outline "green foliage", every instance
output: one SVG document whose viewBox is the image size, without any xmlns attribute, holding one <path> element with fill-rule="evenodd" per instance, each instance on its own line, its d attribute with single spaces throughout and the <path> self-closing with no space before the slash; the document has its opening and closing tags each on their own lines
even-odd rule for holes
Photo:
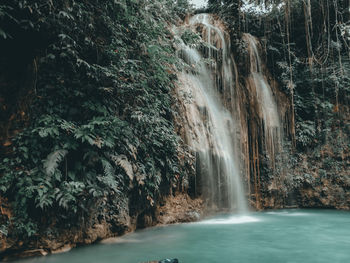
<svg viewBox="0 0 350 263">
<path fill-rule="evenodd" d="M 193 46 L 198 45 L 201 39 L 201 38 L 198 33 L 196 33 L 191 30 L 187 29 L 181 34 L 181 38 L 186 45 Z"/>
<path fill-rule="evenodd" d="M 243 2 L 234 0 L 222 1 L 209 0 L 209 8 L 220 15 L 231 29 L 231 43 L 240 75 L 243 79 L 250 73 L 246 71 L 246 46 L 242 45 L 240 33 L 247 32 L 259 38 L 262 50 L 262 57 L 272 78 L 278 82 L 278 87 L 287 97 L 292 105 L 288 105 L 288 113 L 283 121 L 287 130 L 284 135 L 290 137 L 283 147 L 287 152 L 288 159 L 283 159 L 281 152 L 276 159 L 283 165 L 277 165 L 272 169 L 266 166 L 268 159 L 263 151 L 260 157 L 260 171 L 262 186 L 261 192 L 263 196 L 276 197 L 275 193 L 264 190 L 277 182 L 284 182 L 278 187 L 281 194 L 280 200 L 303 188 L 311 188 L 316 192 L 322 188 L 322 181 L 326 178 L 339 187 L 343 187 L 348 180 L 349 132 L 349 83 L 350 70 L 349 49 L 350 45 L 349 30 L 349 2 L 340 0 L 328 1 L 312 0 L 308 1 L 288 0 L 245 1 L 256 5 L 254 9 L 243 9 L 241 14 L 236 6 Z M 296 201 L 301 202 L 298 196 Z"/>
<path fill-rule="evenodd" d="M 297 135 L 297 141 L 303 146 L 307 146 L 312 145 L 315 139 L 316 131 L 314 122 L 310 121 L 298 121 L 296 127 Z"/>
<path fill-rule="evenodd" d="M 279 82 L 281 87 L 286 94 L 293 97 L 295 116 L 296 141 L 298 149 L 303 151 L 318 144 L 326 143 L 330 136 L 333 136 L 331 131 L 344 120 L 345 115 L 339 114 L 341 105 L 347 105 L 349 100 L 349 79 L 350 63 L 348 53 L 349 42 L 346 37 L 340 37 L 346 33 L 340 24 L 345 24 L 348 11 L 343 1 L 332 1 L 328 3 L 314 0 L 310 0 L 310 15 L 306 10 L 308 3 L 300 1 L 291 0 L 281 4 L 281 1 L 267 1 L 263 4 L 272 4 L 271 12 L 261 13 L 252 12 L 245 14 L 243 27 L 248 25 L 249 31 L 256 36 L 263 38 L 266 48 L 266 55 L 268 67 L 274 78 Z M 289 3 L 288 9 L 284 3 Z"/>
<path fill-rule="evenodd" d="M 76 224 L 85 213 L 97 213 L 91 209 L 106 199 L 115 200 L 122 195 L 135 194 L 141 205 L 151 206 L 158 197 L 161 183 L 169 187 L 179 172 L 177 155 L 178 141 L 172 123 L 172 103 L 171 92 L 175 78 L 172 65 L 177 63 L 173 48 L 171 35 L 166 26 L 168 21 L 174 21 L 183 8 L 187 8 L 187 1 L 176 4 L 171 1 L 160 0 L 154 1 L 82 1 L 56 2 L 37 1 L 14 1 L 0 8 L 0 17 L 4 17 L 3 10 L 8 10 L 7 21 L 14 16 L 15 23 L 5 34 L 12 36 L 14 41 L 22 39 L 22 34 L 34 33 L 42 36 L 35 45 L 44 48 L 31 50 L 38 65 L 38 72 L 35 88 L 35 98 L 31 107 L 31 123 L 13 139 L 12 153 L 0 162 L 0 193 L 10 200 L 16 216 L 13 225 L 18 233 L 30 236 L 49 224 Z M 104 213 L 102 209 L 97 209 L 98 213 Z"/>
<path fill-rule="evenodd" d="M 2 22 L 6 20 L 9 20 L 18 23 L 18 22 L 10 13 L 13 9 L 13 8 L 7 5 L 0 5 L 0 22 Z M 0 38 L 7 39 L 7 38 L 11 38 L 11 35 L 8 34 L 3 27 L 2 25 L 0 28 Z"/>
</svg>

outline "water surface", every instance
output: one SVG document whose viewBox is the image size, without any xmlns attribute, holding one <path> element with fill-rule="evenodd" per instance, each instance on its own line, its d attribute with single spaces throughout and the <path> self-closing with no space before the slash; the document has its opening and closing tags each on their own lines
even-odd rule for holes
<svg viewBox="0 0 350 263">
<path fill-rule="evenodd" d="M 166 258 L 178 258 L 180 263 L 240 262 L 279 263 L 286 262 L 290 263 L 297 262 L 350 262 L 350 213 L 342 211 L 320 210 L 280 210 L 276 211 L 253 213 L 244 216 L 232 215 L 223 215 L 219 217 L 209 219 L 196 223 L 182 224 L 151 228 L 130 234 L 118 239 L 118 243 L 108 244 L 100 244 L 74 249 L 68 253 L 18 261 L 22 263 L 42 262 L 57 263 L 65 262 L 70 263 L 88 263 L 92 262 L 105 263 L 134 263 Z"/>
</svg>

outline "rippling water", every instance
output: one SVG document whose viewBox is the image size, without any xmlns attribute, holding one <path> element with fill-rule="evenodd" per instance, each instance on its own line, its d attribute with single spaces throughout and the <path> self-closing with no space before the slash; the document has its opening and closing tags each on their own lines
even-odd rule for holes
<svg viewBox="0 0 350 263">
<path fill-rule="evenodd" d="M 183 224 L 151 228 L 133 233 L 115 240 L 117 242 L 106 244 L 100 244 L 74 249 L 68 253 L 19 261 L 17 262 L 45 262 L 88 263 L 92 262 L 105 263 L 134 263 L 167 258 L 178 258 L 180 263 L 245 262 L 274 263 L 291 262 L 350 262 L 350 212 L 323 210 L 283 210 L 267 212 L 253 213 L 246 215 L 223 215 L 219 217 L 212 218 L 196 223 Z"/>
</svg>

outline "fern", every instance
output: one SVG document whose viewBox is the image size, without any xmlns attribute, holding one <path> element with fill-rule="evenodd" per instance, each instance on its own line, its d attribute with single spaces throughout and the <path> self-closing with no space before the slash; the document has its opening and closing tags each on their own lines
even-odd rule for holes
<svg viewBox="0 0 350 263">
<path fill-rule="evenodd" d="M 129 178 L 132 183 L 134 176 L 134 174 L 132 166 L 125 155 L 120 155 L 116 156 L 112 155 L 111 157 L 115 164 L 121 167 Z"/>
<path fill-rule="evenodd" d="M 68 151 L 67 150 L 59 149 L 61 150 L 57 150 L 49 154 L 44 162 L 43 166 L 45 171 L 48 176 L 52 176 L 59 165 L 60 163 L 68 153 Z"/>
<path fill-rule="evenodd" d="M 105 176 L 109 177 L 113 177 L 114 175 L 114 169 L 112 165 L 106 160 L 105 159 L 101 159 L 102 166 L 104 171 Z"/>
<path fill-rule="evenodd" d="M 137 180 L 134 193 L 140 193 L 140 201 L 147 200 L 146 188 L 157 193 L 159 185 L 150 174 L 171 177 L 175 165 L 177 144 L 172 123 L 172 92 L 175 76 L 172 66 L 180 62 L 174 54 L 173 38 L 167 28 L 169 21 L 176 21 L 177 11 L 173 7 L 185 5 L 166 0 L 144 1 L 107 1 L 101 6 L 96 0 L 74 1 L 74 8 L 52 1 L 49 8 L 40 8 L 42 0 L 21 1 L 21 8 L 13 1 L 7 1 L 6 10 L 0 4 L 0 18 L 14 22 L 13 28 L 0 28 L 0 39 L 4 39 L 4 34 L 13 36 L 14 43 L 35 32 L 53 41 L 45 49 L 33 36 L 30 46 L 38 46 L 37 54 L 44 54 L 33 63 L 41 70 L 36 74 L 35 95 L 28 111 L 31 115 L 23 130 L 12 140 L 13 153 L 0 162 L 0 192 L 11 201 L 16 213 L 20 235 L 32 235 L 37 228 L 29 223 L 49 215 L 57 225 L 73 225 L 85 211 L 105 216 L 106 212 L 117 211 L 116 207 L 105 207 L 99 211 L 94 210 L 97 205 L 103 202 L 108 204 L 115 203 L 116 196 L 129 194 L 126 184 Z M 14 58 L 7 55 L 4 47 L 1 65 L 8 65 Z M 194 44 L 197 36 L 187 35 L 183 37 Z M 155 169 L 145 163 L 151 158 Z M 13 21 L 9 14 L 13 15 L 20 23 Z M 71 159 L 63 165 L 69 153 Z M 31 10 L 32 14 L 27 16 L 25 10 Z M 173 160 L 169 165 L 163 160 Z"/>
</svg>

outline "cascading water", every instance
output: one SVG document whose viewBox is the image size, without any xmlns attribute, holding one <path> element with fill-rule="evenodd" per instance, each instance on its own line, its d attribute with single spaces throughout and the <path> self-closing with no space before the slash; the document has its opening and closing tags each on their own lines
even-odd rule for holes
<svg viewBox="0 0 350 263">
<path fill-rule="evenodd" d="M 258 40 L 250 34 L 245 33 L 242 38 L 247 42 L 250 61 L 250 75 L 248 78 L 248 84 L 251 88 L 251 90 L 255 90 L 258 108 L 260 115 L 260 119 L 263 121 L 265 146 L 273 167 L 275 166 L 275 155 L 281 150 L 282 142 L 282 128 L 279 115 L 278 110 L 271 88 L 263 71 L 263 65 L 262 65 L 258 50 Z"/>
<path fill-rule="evenodd" d="M 238 71 L 230 46 L 230 38 L 224 25 L 212 15 L 206 14 L 199 14 L 188 19 L 186 24 L 179 31 L 185 28 L 200 33 L 205 45 L 198 50 L 186 44 L 177 35 L 179 55 L 187 64 L 187 69 L 178 74 L 179 82 L 177 92 L 180 99 L 185 142 L 189 145 L 196 154 L 196 193 L 206 199 L 209 207 L 242 212 L 247 210 L 245 193 L 241 177 L 245 178 L 250 203 L 258 208 L 262 206 L 261 193 L 261 157 L 265 152 L 271 167 L 274 171 L 276 156 L 282 152 L 282 127 L 280 119 L 285 113 L 285 108 L 279 116 L 276 99 L 279 99 L 279 105 L 285 101 L 282 94 L 276 95 L 277 91 L 270 86 L 267 77 L 267 71 L 264 67 L 259 54 L 259 43 L 257 39 L 249 34 L 243 34 L 243 39 L 247 44 L 249 63 L 249 75 L 244 86 L 238 80 Z M 278 183 L 273 182 L 272 189 L 277 187 Z"/>
<path fill-rule="evenodd" d="M 181 42 L 179 46 L 181 58 L 192 68 L 179 74 L 180 85 L 178 89 L 180 96 L 191 98 L 183 104 L 186 121 L 185 126 L 187 142 L 197 154 L 197 171 L 201 194 L 207 199 L 209 206 L 243 212 L 247 210 L 243 187 L 241 181 L 240 165 L 239 164 L 237 135 L 238 129 L 229 109 L 233 104 L 227 105 L 222 94 L 229 93 L 230 98 L 235 85 L 234 80 L 233 66 L 234 62 L 228 54 L 229 43 L 225 40 L 225 33 L 215 24 L 212 16 L 207 14 L 199 14 L 189 20 L 188 27 L 202 27 L 202 36 L 208 45 L 204 52 L 210 60 L 207 64 L 204 56 L 197 50 Z"/>
</svg>

